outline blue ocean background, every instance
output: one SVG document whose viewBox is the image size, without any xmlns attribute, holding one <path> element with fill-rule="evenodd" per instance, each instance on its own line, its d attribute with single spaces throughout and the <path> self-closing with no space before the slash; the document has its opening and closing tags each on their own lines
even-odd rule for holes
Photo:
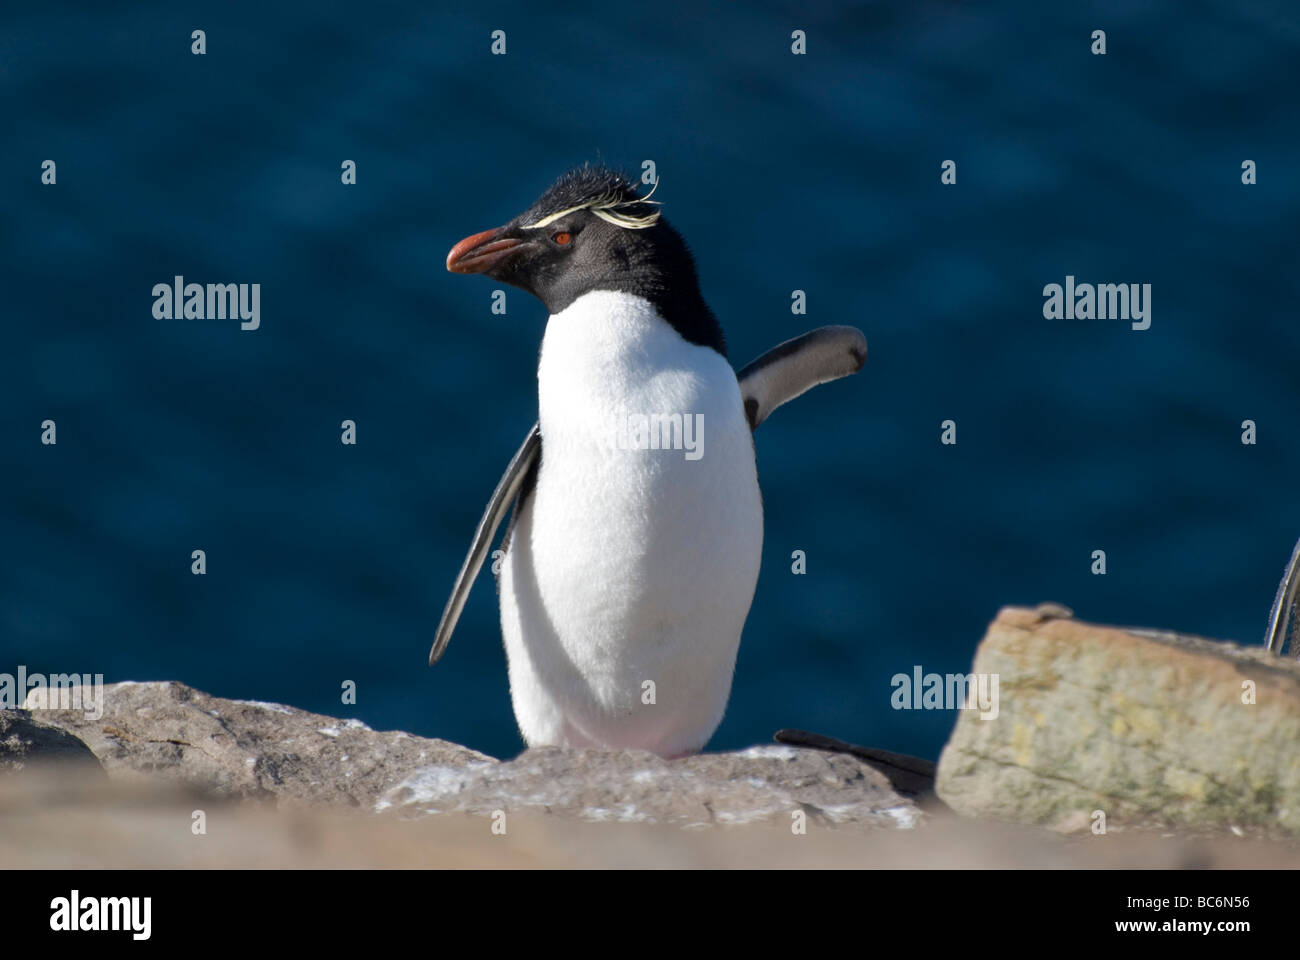
<svg viewBox="0 0 1300 960">
<path fill-rule="evenodd" d="M 1060 601 L 1090 621 L 1157 626 L 1256 644 L 1282 568 L 1300 531 L 1300 4 L 1278 2 L 906 3 L 749 6 L 323 3 L 9 5 L 0 27 L 0 493 L 0 671 L 103 672 L 107 681 L 176 679 L 221 696 L 273 701 L 457 741 L 502 757 L 519 752 L 490 574 L 480 577 L 446 658 L 425 666 L 434 628 L 484 503 L 536 414 L 535 363 L 546 312 L 523 292 L 510 291 L 506 316 L 490 312 L 491 281 L 446 273 L 443 258 L 457 239 L 509 220 L 569 165 L 598 158 L 634 174 L 653 159 L 665 214 L 689 240 L 736 366 L 817 324 L 857 324 L 871 343 L 862 375 L 817 390 L 778 412 L 755 435 L 767 521 L 762 574 L 743 640 L 729 711 L 710 749 L 749 746 L 788 726 L 934 758 L 955 721 L 952 712 L 893 711 L 890 678 L 901 671 L 965 671 L 986 625 L 1002 605 Z M 237 321 L 154 319 L 152 286 L 180 274 L 188 281 L 261 283 L 261 329 L 242 333 Z M 1066 279 L 1152 284 L 1152 328 L 1141 333 L 1116 320 L 1044 320 L 1042 288 Z M 957 446 L 939 444 L 943 420 L 957 421 Z M 207 551 L 207 575 L 191 575 L 191 550 Z M 807 291 L 808 315 L 791 315 L 793 289 Z M 340 444 L 342 420 L 357 422 L 357 446 Z M 1107 55 L 1090 54 L 1092 30 L 1107 31 Z M 40 444 L 43 420 L 57 421 L 57 446 Z M 206 30 L 207 54 L 191 55 L 191 30 Z M 807 31 L 807 55 L 791 55 L 792 30 Z M 941 162 L 957 161 L 957 185 L 940 184 Z M 791 574 L 791 551 L 807 551 L 807 575 Z M 1258 185 L 1240 183 L 1244 159 L 1257 162 Z M 507 55 L 489 53 L 495 29 L 507 31 Z M 356 161 L 357 185 L 340 184 L 342 161 Z M 1241 444 L 1244 419 L 1258 423 L 1258 444 Z M 57 161 L 57 185 L 40 183 L 45 159 Z M 1107 551 L 1107 575 L 1090 573 L 1095 549 Z M 339 702 L 345 680 L 357 684 L 356 706 Z"/>
</svg>

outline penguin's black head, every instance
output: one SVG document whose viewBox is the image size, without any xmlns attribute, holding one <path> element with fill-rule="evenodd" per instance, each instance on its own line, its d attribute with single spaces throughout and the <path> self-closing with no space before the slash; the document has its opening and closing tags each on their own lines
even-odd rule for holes
<svg viewBox="0 0 1300 960">
<path fill-rule="evenodd" d="M 602 167 L 582 166 L 563 174 L 530 208 L 500 228 L 472 235 L 454 246 L 447 256 L 447 270 L 457 273 L 480 273 L 534 294 L 554 316 L 587 292 L 603 290 L 631 293 L 652 302 L 660 314 L 689 342 L 710 347 L 726 355 L 722 331 L 701 296 L 693 259 L 682 237 L 661 217 L 657 202 L 641 197 L 632 183 L 618 173 Z"/>
</svg>

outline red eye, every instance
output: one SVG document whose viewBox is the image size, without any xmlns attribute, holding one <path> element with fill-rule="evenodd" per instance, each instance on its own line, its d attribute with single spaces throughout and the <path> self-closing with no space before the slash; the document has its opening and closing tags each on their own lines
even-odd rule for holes
<svg viewBox="0 0 1300 960">
<path fill-rule="evenodd" d="M 552 236 L 553 241 L 559 245 L 568 245 L 572 239 L 572 235 L 568 232 L 558 232 Z"/>
</svg>

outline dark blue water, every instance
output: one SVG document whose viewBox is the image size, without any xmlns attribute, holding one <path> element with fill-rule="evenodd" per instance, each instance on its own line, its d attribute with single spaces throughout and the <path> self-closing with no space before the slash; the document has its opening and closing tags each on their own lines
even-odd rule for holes
<svg viewBox="0 0 1300 960">
<path fill-rule="evenodd" d="M 536 412 L 535 363 L 545 310 L 513 291 L 505 317 L 489 312 L 491 282 L 447 274 L 442 261 L 455 240 L 510 219 L 568 165 L 598 157 L 633 172 L 654 159 L 665 213 L 694 246 L 706 295 L 726 328 L 735 365 L 814 325 L 851 322 L 866 331 L 872 350 L 862 376 L 818 390 L 777 413 L 756 435 L 767 517 L 764 563 L 717 749 L 764 741 L 785 725 L 934 757 L 954 715 L 891 710 L 889 677 L 901 670 L 965 671 L 986 624 L 1002 604 L 1060 600 L 1093 621 L 1149 624 L 1257 643 L 1279 573 L 1300 530 L 1300 279 L 1300 7 L 1293 3 L 1118 3 L 797 5 L 794 12 L 604 5 L 592 14 L 539 13 L 537 5 L 235 4 L 10 5 L 0 29 L 0 266 L 4 347 L 0 354 L 0 669 L 101 672 L 109 679 L 177 679 L 223 696 L 272 700 L 463 742 L 501 756 L 518 750 L 490 575 L 481 577 L 445 660 L 424 666 L 434 627 L 482 506 Z M 191 281 L 261 283 L 261 329 L 242 333 L 236 321 L 154 319 L 151 288 L 179 273 Z M 1152 328 L 1138 333 L 1120 320 L 1044 320 L 1042 288 L 1070 274 L 1082 282 L 1151 283 Z M 358 445 L 339 444 L 341 420 L 357 421 Z M 489 55 L 490 32 L 507 30 L 507 55 Z M 793 28 L 807 30 L 808 55 L 790 55 Z M 808 291 L 808 316 L 790 314 L 793 289 Z M 207 576 L 190 575 L 193 549 L 207 550 Z M 207 55 L 190 54 L 192 29 L 207 30 Z M 946 418 L 958 422 L 957 446 L 938 443 Z M 1107 30 L 1107 55 L 1088 52 L 1095 28 Z M 1242 160 L 1258 163 L 1258 185 L 1241 185 Z M 790 574 L 792 550 L 807 551 L 808 574 Z M 57 421 L 57 446 L 39 443 L 44 419 Z M 939 184 L 945 159 L 958 162 L 956 186 Z M 1258 423 L 1258 444 L 1240 443 L 1242 420 Z M 40 184 L 43 160 L 57 161 L 57 185 Z M 357 682 L 357 706 L 339 703 L 344 680 Z M 1107 575 L 1090 573 L 1093 550 L 1107 551 Z M 357 185 L 339 183 L 346 159 L 357 161 Z"/>
</svg>

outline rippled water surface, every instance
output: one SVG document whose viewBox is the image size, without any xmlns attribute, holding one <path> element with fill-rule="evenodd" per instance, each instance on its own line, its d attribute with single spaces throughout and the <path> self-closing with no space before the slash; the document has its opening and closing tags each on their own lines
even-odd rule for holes
<svg viewBox="0 0 1300 960">
<path fill-rule="evenodd" d="M 481 578 L 447 657 L 432 671 L 423 662 L 442 606 L 486 497 L 536 413 L 535 361 L 545 316 L 539 303 L 512 292 L 505 317 L 489 312 L 490 283 L 445 273 L 442 259 L 456 239 L 508 220 L 569 164 L 598 157 L 632 171 L 654 159 L 665 213 L 690 241 L 736 365 L 815 324 L 854 323 L 869 336 L 866 370 L 783 408 L 756 435 L 767 518 L 764 563 L 717 749 L 766 740 L 784 725 L 935 757 L 954 715 L 891 710 L 892 674 L 965 670 L 985 626 L 1002 604 L 1060 600 L 1091 621 L 1146 624 L 1258 642 L 1278 575 L 1300 530 L 1300 335 L 1297 324 L 1300 200 L 1300 8 L 1293 3 L 800 4 L 794 14 L 697 3 L 685 14 L 627 4 L 543 17 L 535 4 L 360 6 L 327 1 L 308 5 L 19 5 L 0 27 L 0 250 L 5 348 L 0 354 L 0 669 L 101 671 L 109 679 L 178 679 L 223 696 L 272 700 L 462 742 L 499 755 L 518 750 L 491 581 Z M 179 274 L 192 281 L 261 283 L 261 329 L 242 333 L 236 321 L 154 319 L 151 288 Z M 1152 327 L 1139 333 L 1120 320 L 1044 320 L 1042 288 L 1069 275 L 1081 282 L 1151 283 Z M 488 54 L 491 30 L 507 30 L 507 56 Z M 359 424 L 355 448 L 338 443 L 343 418 Z M 207 550 L 207 576 L 189 574 L 192 549 Z M 807 291 L 808 316 L 790 314 L 791 290 Z M 957 446 L 938 443 L 942 420 L 957 421 Z M 808 55 L 790 54 L 792 29 L 808 32 Z M 58 445 L 40 445 L 39 424 L 56 420 Z M 358 184 L 340 185 L 342 160 L 357 161 Z M 357 706 L 338 703 L 343 680 L 357 682 Z M 1107 55 L 1088 52 L 1095 28 L 1107 30 Z M 1242 160 L 1258 163 L 1258 185 L 1241 185 Z M 57 186 L 39 183 L 44 159 L 57 161 Z M 202 27 L 208 53 L 190 54 L 190 30 Z M 807 575 L 789 572 L 793 550 L 807 551 Z M 1244 419 L 1257 422 L 1258 444 L 1239 442 Z M 957 185 L 938 182 L 946 159 L 957 161 Z M 1095 549 L 1107 551 L 1107 575 L 1090 574 Z"/>
</svg>

